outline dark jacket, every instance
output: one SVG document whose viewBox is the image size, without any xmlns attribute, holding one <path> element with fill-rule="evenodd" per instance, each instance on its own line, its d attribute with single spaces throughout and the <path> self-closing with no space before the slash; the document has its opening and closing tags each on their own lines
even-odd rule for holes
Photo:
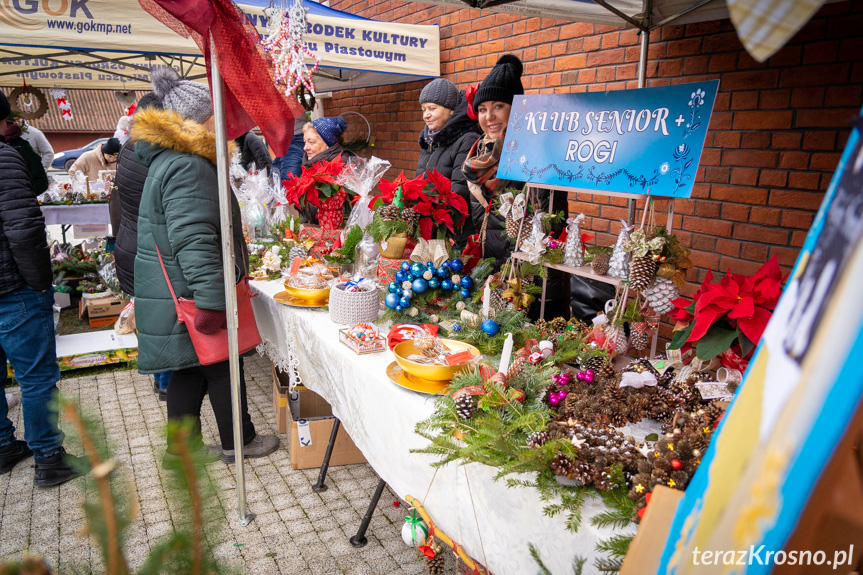
<svg viewBox="0 0 863 575">
<path fill-rule="evenodd" d="M 478 123 L 467 116 L 467 103 L 462 95 L 459 104 L 445 126 L 431 137 L 428 136 L 428 126 L 424 127 L 419 137 L 420 153 L 416 175 L 420 175 L 428 171 L 435 170 L 452 181 L 452 190 L 458 193 L 470 205 L 470 194 L 462 170 L 464 162 L 473 145 L 481 133 Z M 472 221 L 468 215 L 462 228 L 456 231 L 455 241 L 459 252 L 464 249 L 468 236 L 477 232 Z"/>
<path fill-rule="evenodd" d="M 127 140 L 121 149 L 118 159 L 114 196 L 120 207 L 120 221 L 115 233 L 116 238 L 115 249 L 115 262 L 119 283 L 124 292 L 134 296 L 134 270 L 135 256 L 137 252 L 137 231 L 139 208 L 142 193 L 149 168 L 138 161 L 135 152 L 135 145 L 131 140 Z"/>
<path fill-rule="evenodd" d="M 322 161 L 332 161 L 341 155 L 342 162 L 357 155 L 351 151 L 343 149 L 341 145 L 337 143 L 329 147 L 319 154 L 309 159 L 307 153 L 304 152 L 301 164 L 302 168 L 307 169 L 311 168 L 313 165 Z M 301 215 L 302 223 L 318 224 L 317 216 L 318 208 L 307 203 Z"/>
<path fill-rule="evenodd" d="M 27 165 L 15 149 L 5 143 L 0 135 L 0 295 L 5 295 L 28 286 L 39 291 L 51 288 L 53 278 L 45 229 L 45 222 L 34 193 Z"/>
<path fill-rule="evenodd" d="M 240 149 L 240 158 L 243 165 L 246 169 L 250 169 L 251 165 L 254 164 L 258 170 L 265 169 L 270 176 L 272 165 L 272 159 L 265 143 L 256 135 L 251 131 L 234 140 Z"/>
<path fill-rule="evenodd" d="M 139 349 L 138 366 L 143 374 L 188 368 L 200 365 L 186 327 L 178 323 L 174 304 L 155 250 L 158 246 L 176 296 L 194 300 L 198 309 L 225 310 L 218 186 L 217 181 L 215 135 L 200 124 L 183 118 L 171 111 L 147 109 L 137 113 L 132 132 L 137 160 L 149 168 L 139 207 L 137 252 L 134 272 Z M 242 233 L 242 223 L 238 203 L 233 198 L 232 207 L 234 249 L 238 268 L 237 279 L 246 274 L 248 255 Z"/>
<path fill-rule="evenodd" d="M 27 141 L 20 137 L 7 140 L 7 144 L 16 149 L 25 162 L 29 173 L 32 179 L 32 186 L 37 196 L 45 192 L 49 186 L 49 179 L 41 161 L 41 157 L 35 152 Z"/>
</svg>

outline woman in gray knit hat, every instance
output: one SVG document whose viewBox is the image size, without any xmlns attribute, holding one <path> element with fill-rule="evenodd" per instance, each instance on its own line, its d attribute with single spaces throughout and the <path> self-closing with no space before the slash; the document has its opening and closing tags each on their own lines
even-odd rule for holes
<svg viewBox="0 0 863 575">
<path fill-rule="evenodd" d="M 134 265 L 134 285 L 139 347 L 138 366 L 141 373 L 173 372 L 167 390 L 168 419 L 177 420 L 190 417 L 197 423 L 195 442 L 201 450 L 200 417 L 204 396 L 209 394 L 222 445 L 214 450 L 226 462 L 234 462 L 234 450 L 229 361 L 202 366 L 185 325 L 178 323 L 169 281 L 177 297 L 194 300 L 198 313 L 194 322 L 198 331 L 207 334 L 222 333 L 227 339 L 225 293 L 221 246 L 220 205 L 216 161 L 216 137 L 213 132 L 212 107 L 209 90 L 205 84 L 183 80 L 169 67 L 151 69 L 152 86 L 164 109 L 148 108 L 135 114 L 131 131 L 137 160 L 148 169 L 139 206 L 137 254 Z M 248 413 L 245 383 L 241 359 L 240 374 L 242 431 L 246 457 L 264 457 L 279 447 L 278 437 L 258 435 Z M 233 239 L 238 280 L 247 274 L 248 257 L 237 200 L 232 197 Z M 164 462 L 177 458 L 176 446 L 169 444 Z M 235 146 L 228 142 L 229 152 Z"/>
<path fill-rule="evenodd" d="M 421 92 L 419 100 L 425 125 L 419 136 L 420 154 L 416 174 L 420 175 L 435 170 L 452 181 L 452 191 L 457 192 L 470 206 L 470 194 L 461 168 L 472 146 L 481 133 L 478 123 L 468 115 L 468 105 L 465 97 L 451 81 L 439 77 L 425 86 Z M 454 239 L 459 252 L 463 250 L 468 237 L 475 232 L 472 219 L 466 218 L 463 226 L 457 230 Z"/>
</svg>

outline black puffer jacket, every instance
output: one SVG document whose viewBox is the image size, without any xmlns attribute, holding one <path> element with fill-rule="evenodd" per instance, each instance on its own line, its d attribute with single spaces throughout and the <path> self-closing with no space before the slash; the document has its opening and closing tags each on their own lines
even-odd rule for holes
<svg viewBox="0 0 863 575">
<path fill-rule="evenodd" d="M 118 196 L 120 205 L 120 223 L 116 232 L 115 255 L 115 262 L 119 283 L 124 292 L 134 296 L 134 263 L 137 250 L 137 233 L 139 206 L 144 185 L 149 168 L 141 164 L 136 157 L 134 144 L 129 140 L 124 143 L 119 154 L 115 181 L 116 189 L 114 193 Z"/>
<path fill-rule="evenodd" d="M 268 175 L 271 175 L 272 159 L 266 145 L 257 135 L 250 131 L 235 140 L 240 149 L 240 158 L 243 165 L 248 170 L 253 163 L 259 169 L 266 169 Z"/>
<path fill-rule="evenodd" d="M 469 152 L 481 133 L 478 123 L 467 115 L 467 103 L 462 92 L 460 94 L 460 101 L 453 114 L 442 129 L 431 137 L 428 136 L 428 126 L 424 127 L 419 137 L 420 153 L 416 175 L 418 176 L 428 171 L 435 170 L 452 181 L 452 190 L 458 193 L 470 207 L 470 193 L 462 170 L 462 166 Z M 468 237 L 476 232 L 469 214 L 462 229 L 456 231 L 455 242 L 459 251 L 463 250 Z"/>
<path fill-rule="evenodd" d="M 45 222 L 34 193 L 28 169 L 22 157 L 0 137 L 0 296 L 28 287 L 41 291 L 51 288 L 53 278 L 45 230 Z"/>
</svg>

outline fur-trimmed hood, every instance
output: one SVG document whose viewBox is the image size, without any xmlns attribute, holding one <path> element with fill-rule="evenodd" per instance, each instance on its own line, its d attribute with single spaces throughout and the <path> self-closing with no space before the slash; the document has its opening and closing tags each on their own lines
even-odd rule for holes
<svg viewBox="0 0 863 575">
<path fill-rule="evenodd" d="M 175 111 L 148 108 L 135 113 L 130 136 L 135 143 L 143 141 L 160 148 L 169 149 L 179 153 L 199 155 L 216 165 L 216 145 L 215 134 L 209 130 L 203 125 L 192 120 L 185 119 Z M 235 146 L 234 141 L 228 141 L 228 158 L 232 156 Z M 142 158 L 147 165 L 150 162 Z"/>
</svg>

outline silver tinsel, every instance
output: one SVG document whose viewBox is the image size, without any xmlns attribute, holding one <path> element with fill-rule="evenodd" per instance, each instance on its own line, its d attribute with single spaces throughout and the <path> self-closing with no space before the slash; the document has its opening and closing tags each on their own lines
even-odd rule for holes
<svg viewBox="0 0 863 575">
<path fill-rule="evenodd" d="M 584 260 L 583 247 L 581 239 L 580 224 L 585 220 L 585 215 L 582 212 L 575 217 L 567 218 L 567 238 L 564 248 L 564 257 L 563 262 L 565 265 L 577 267 L 584 265 Z"/>
<path fill-rule="evenodd" d="M 676 308 L 671 302 L 680 296 L 680 292 L 676 285 L 669 279 L 662 277 L 656 277 L 654 283 L 642 292 L 651 308 L 658 314 L 668 314 Z"/>
<path fill-rule="evenodd" d="M 629 225 L 625 220 L 621 219 L 622 227 L 617 240 L 609 265 L 608 276 L 617 278 L 626 279 L 629 275 L 629 265 L 631 254 L 623 248 L 623 244 L 629 239 L 631 231 L 634 229 L 635 225 Z"/>
</svg>

